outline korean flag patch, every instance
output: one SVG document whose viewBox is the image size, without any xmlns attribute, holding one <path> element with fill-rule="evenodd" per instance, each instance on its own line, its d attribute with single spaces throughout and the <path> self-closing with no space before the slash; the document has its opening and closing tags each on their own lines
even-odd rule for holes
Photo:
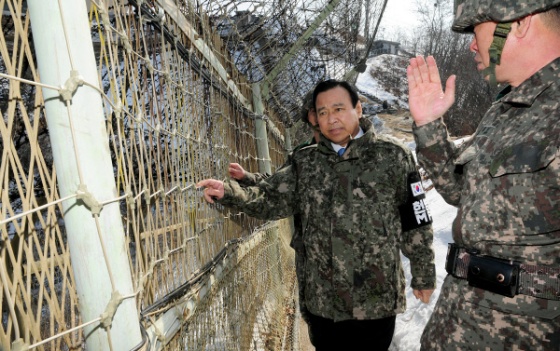
<svg viewBox="0 0 560 351">
<path fill-rule="evenodd" d="M 410 184 L 412 192 L 412 195 L 415 197 L 422 195 L 425 193 L 423 188 L 421 182 L 416 182 L 411 184 Z"/>
</svg>

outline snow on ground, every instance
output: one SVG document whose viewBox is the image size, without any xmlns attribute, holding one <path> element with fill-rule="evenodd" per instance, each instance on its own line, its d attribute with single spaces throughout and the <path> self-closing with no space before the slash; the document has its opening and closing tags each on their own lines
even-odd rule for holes
<svg viewBox="0 0 560 351">
<path fill-rule="evenodd" d="M 389 351 L 412 351 L 419 350 L 420 346 L 419 343 L 422 332 L 434 308 L 436 301 L 439 296 L 441 286 L 446 275 L 445 268 L 445 261 L 448 243 L 452 242 L 451 229 L 451 225 L 457 211 L 455 207 L 447 204 L 436 190 L 432 189 L 426 193 L 426 203 L 429 209 L 433 219 L 433 225 L 434 235 L 433 246 L 435 253 L 435 257 L 437 281 L 437 286 L 432 296 L 429 304 L 425 304 L 416 299 L 413 295 L 410 286 L 411 275 L 410 272 L 410 265 L 408 259 L 402 256 L 404 270 L 407 281 L 406 295 L 407 301 L 407 309 L 404 313 L 397 316 L 394 338 Z"/>
<path fill-rule="evenodd" d="M 372 95 L 383 101 L 384 99 L 391 105 L 396 105 L 402 108 L 408 108 L 408 86 L 406 74 L 406 68 L 408 64 L 408 60 L 400 56 L 394 55 L 380 55 L 368 59 L 366 63 L 367 67 L 366 71 L 358 76 L 356 82 L 356 86 L 359 91 Z M 400 92 L 400 95 L 394 95 Z M 374 78 L 374 74 L 378 79 Z"/>
</svg>

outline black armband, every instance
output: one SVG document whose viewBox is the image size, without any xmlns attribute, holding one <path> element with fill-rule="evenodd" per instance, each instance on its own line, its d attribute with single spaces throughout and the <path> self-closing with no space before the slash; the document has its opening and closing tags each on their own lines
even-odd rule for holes
<svg viewBox="0 0 560 351">
<path fill-rule="evenodd" d="M 415 171 L 409 174 L 407 179 L 408 197 L 407 201 L 403 205 L 399 206 L 399 210 L 401 218 L 402 230 L 407 231 L 421 227 L 432 223 L 432 219 L 424 200 L 425 198 L 425 194 L 419 173 Z"/>
</svg>

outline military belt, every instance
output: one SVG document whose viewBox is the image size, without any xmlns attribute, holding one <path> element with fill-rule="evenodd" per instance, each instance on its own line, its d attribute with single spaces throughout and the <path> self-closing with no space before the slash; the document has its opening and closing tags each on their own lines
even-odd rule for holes
<svg viewBox="0 0 560 351">
<path fill-rule="evenodd" d="M 467 280 L 469 285 L 499 294 L 510 297 L 520 294 L 551 300 L 560 300 L 560 267 L 556 267 L 541 265 L 530 265 L 479 254 L 475 251 L 449 243 L 446 261 L 446 271 L 454 277 Z"/>
</svg>

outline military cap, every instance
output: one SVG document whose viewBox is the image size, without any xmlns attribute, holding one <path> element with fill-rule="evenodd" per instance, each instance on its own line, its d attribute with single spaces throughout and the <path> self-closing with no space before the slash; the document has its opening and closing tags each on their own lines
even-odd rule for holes
<svg viewBox="0 0 560 351">
<path fill-rule="evenodd" d="M 475 25 L 490 21 L 500 23 L 512 22 L 531 14 L 543 12 L 560 5 L 560 0 L 455 0 L 454 8 L 455 16 L 452 26 L 452 30 L 459 33 L 472 32 Z"/>
</svg>

